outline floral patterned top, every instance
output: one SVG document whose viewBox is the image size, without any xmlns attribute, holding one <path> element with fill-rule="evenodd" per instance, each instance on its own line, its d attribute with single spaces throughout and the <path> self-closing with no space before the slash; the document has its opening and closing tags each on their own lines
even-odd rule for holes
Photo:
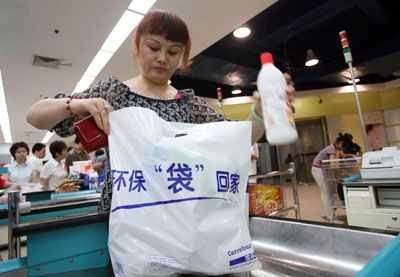
<svg viewBox="0 0 400 277">
<path fill-rule="evenodd" d="M 74 98 L 79 98 L 83 99 L 90 98 L 103 98 L 112 105 L 115 110 L 121 109 L 127 107 L 142 107 L 151 109 L 157 113 L 160 117 L 167 121 L 189 123 L 205 123 L 228 120 L 223 115 L 218 113 L 203 100 L 195 95 L 192 89 L 179 90 L 179 96 L 174 99 L 158 99 L 147 97 L 131 91 L 129 87 L 121 82 L 115 77 L 111 77 L 106 80 L 101 81 L 98 85 L 93 86 L 82 92 L 74 95 Z M 112 188 L 111 168 L 106 169 L 105 185 L 99 205 L 99 213 L 108 212 L 111 206 Z M 65 119 L 53 127 L 51 131 L 55 131 L 58 136 L 65 137 L 74 135 L 73 122 L 79 119 L 74 115 Z M 67 97 L 65 94 L 59 93 L 54 98 L 63 98 Z M 106 149 L 107 157 L 109 152 L 107 147 Z"/>
</svg>

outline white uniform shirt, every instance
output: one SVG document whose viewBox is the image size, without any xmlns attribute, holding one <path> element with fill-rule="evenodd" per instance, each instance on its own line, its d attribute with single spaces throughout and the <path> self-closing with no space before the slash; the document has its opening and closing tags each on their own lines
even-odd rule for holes
<svg viewBox="0 0 400 277">
<path fill-rule="evenodd" d="M 251 156 L 256 156 L 256 159 L 253 159 L 251 160 L 250 169 L 249 175 L 256 175 L 257 173 L 257 159 L 259 158 L 259 154 L 258 147 L 257 143 L 254 143 L 251 147 Z"/>
<path fill-rule="evenodd" d="M 64 163 L 60 163 L 55 160 L 55 159 L 51 158 L 48 162 L 43 165 L 40 175 L 41 178 L 49 179 L 49 188 L 50 190 L 54 190 L 63 180 L 67 178 L 68 174 L 68 172 L 66 171 Z"/>
<path fill-rule="evenodd" d="M 33 169 L 37 171 L 39 173 L 40 173 L 43 166 L 43 164 L 42 160 L 33 155 L 34 156 L 29 156 L 28 159 L 28 163 L 30 163 L 32 165 Z"/>
<path fill-rule="evenodd" d="M 18 164 L 15 160 L 13 162 L 5 166 L 8 168 L 8 172 L 9 180 L 14 183 L 21 184 L 28 183 L 32 182 L 32 176 L 33 168 L 30 164 L 26 162 L 22 165 Z"/>
</svg>

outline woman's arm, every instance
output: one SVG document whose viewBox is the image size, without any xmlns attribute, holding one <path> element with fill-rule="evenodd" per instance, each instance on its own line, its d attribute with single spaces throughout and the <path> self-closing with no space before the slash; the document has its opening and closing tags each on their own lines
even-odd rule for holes
<svg viewBox="0 0 400 277">
<path fill-rule="evenodd" d="M 334 160 L 337 158 L 336 155 L 337 154 L 331 154 L 329 155 L 330 165 L 333 166 L 334 166 L 335 162 Z"/>
<path fill-rule="evenodd" d="M 10 178 L 9 174 L 5 174 L 2 176 L 6 177 L 3 179 L 5 180 L 4 187 L 5 188 L 10 188 L 19 190 L 21 187 L 21 185 L 11 181 Z"/>
<path fill-rule="evenodd" d="M 68 98 L 62 98 L 58 99 L 43 99 L 31 106 L 27 114 L 27 122 L 39 129 L 50 129 L 57 125 L 58 123 L 71 116 L 70 112 L 67 110 L 66 105 Z M 100 129 L 102 129 L 107 135 L 109 131 L 108 116 L 108 112 L 111 108 L 110 104 L 105 100 L 101 98 L 90 98 L 88 99 L 72 99 L 69 103 L 71 113 L 83 117 L 93 114 L 96 122 Z"/>
<path fill-rule="evenodd" d="M 3 179 L 5 180 L 4 187 L 4 188 L 8 188 L 12 186 L 13 184 L 14 186 L 14 183 L 10 181 L 10 177 L 8 173 L 7 174 L 3 174 Z"/>
<path fill-rule="evenodd" d="M 45 191 L 48 190 L 49 184 L 49 179 L 47 178 L 40 178 L 40 183 L 43 187 L 44 192 Z"/>
<path fill-rule="evenodd" d="M 67 98 L 62 98 L 60 99 L 43 99 L 32 105 L 28 111 L 27 116 L 27 120 L 30 124 L 39 129 L 50 129 L 63 120 L 70 116 L 70 115 L 66 108 L 66 104 Z"/>
<path fill-rule="evenodd" d="M 31 178 L 31 182 L 34 183 L 38 183 L 39 181 L 39 176 L 36 170 L 32 170 Z"/>
<path fill-rule="evenodd" d="M 94 170 L 98 170 L 102 168 L 103 166 L 103 162 L 97 162 L 92 165 L 92 166 Z"/>
<path fill-rule="evenodd" d="M 355 158 L 356 156 L 357 155 L 347 153 L 341 152 L 340 156 L 344 158 Z"/>
<path fill-rule="evenodd" d="M 99 128 L 108 134 L 109 130 L 108 119 L 108 112 L 113 111 L 106 99 L 111 101 L 115 96 L 116 92 L 121 91 L 127 87 L 114 77 L 111 77 L 96 84 L 81 92 L 73 95 L 73 99 L 69 103 L 71 113 L 67 110 L 67 103 L 69 98 L 64 94 L 60 93 L 56 95 L 55 99 L 43 99 L 31 106 L 27 114 L 27 120 L 30 124 L 39 129 L 45 129 L 49 130 L 53 129 L 59 135 L 64 137 L 74 134 L 72 126 L 76 116 L 71 116 L 73 114 L 80 117 L 84 117 L 92 114 Z"/>
</svg>

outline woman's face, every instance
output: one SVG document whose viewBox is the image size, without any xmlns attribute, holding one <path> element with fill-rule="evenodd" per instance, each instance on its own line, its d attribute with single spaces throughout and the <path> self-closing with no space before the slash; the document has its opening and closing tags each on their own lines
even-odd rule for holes
<svg viewBox="0 0 400 277">
<path fill-rule="evenodd" d="M 40 158 L 40 159 L 45 157 L 46 153 L 46 149 L 45 146 L 42 150 L 38 151 L 35 153 L 38 158 Z"/>
<path fill-rule="evenodd" d="M 139 48 L 135 53 L 141 69 L 142 75 L 146 78 L 156 83 L 167 83 L 177 68 L 180 62 L 183 51 L 183 45 L 178 42 L 174 42 L 167 40 L 164 36 L 147 34 L 140 39 Z"/>
<path fill-rule="evenodd" d="M 63 149 L 61 153 L 58 153 L 56 154 L 58 159 L 59 157 L 61 161 L 62 160 L 64 159 L 68 156 L 68 152 L 67 149 Z"/>
<path fill-rule="evenodd" d="M 15 153 L 15 159 L 20 162 L 22 162 L 26 160 L 28 154 L 27 150 L 23 147 L 21 147 L 17 149 Z"/>
</svg>

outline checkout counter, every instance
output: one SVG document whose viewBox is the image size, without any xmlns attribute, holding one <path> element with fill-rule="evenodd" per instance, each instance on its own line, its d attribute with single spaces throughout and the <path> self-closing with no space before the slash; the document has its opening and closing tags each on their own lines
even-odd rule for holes
<svg viewBox="0 0 400 277">
<path fill-rule="evenodd" d="M 19 204 L 19 192 L 9 193 L 7 219 L 2 219 L 3 224 L 7 223 L 9 231 L 8 250 L 11 259 L 0 263 L 0 277 L 51 276 L 65 277 L 74 276 L 113 276 L 107 245 L 108 239 L 108 214 L 100 214 L 96 212 L 99 194 L 95 192 L 67 193 L 57 196 L 53 195 L 53 199 L 41 200 L 28 204 Z M 237 277 L 246 276 L 379 276 L 400 276 L 400 264 L 398 260 L 400 249 L 400 238 L 393 232 L 353 227 L 348 228 L 338 225 L 310 222 L 297 219 L 286 219 L 271 217 L 250 217 L 249 222 L 250 233 L 255 252 L 262 265 L 261 269 L 250 272 L 225 275 Z M 27 256 L 21 255 L 21 240 L 26 237 Z"/>
<path fill-rule="evenodd" d="M 24 256 L 26 255 L 26 247 L 27 241 L 24 236 L 13 243 L 19 243 L 10 249 L 10 237 L 11 233 L 9 232 L 15 224 L 24 224 L 27 222 L 31 223 L 53 219 L 61 219 L 75 214 L 88 213 L 93 213 L 97 212 L 97 207 L 100 196 L 100 193 L 94 190 L 72 193 L 57 194 L 53 191 L 39 192 L 34 192 L 23 194 L 27 202 L 22 202 L 17 205 L 19 198 L 19 193 L 12 193 L 7 195 L 14 198 L 9 199 L 9 204 L 0 205 L 0 253 L 3 260 L 10 256 L 13 258 Z M 15 252 L 10 253 L 11 249 Z"/>
<path fill-rule="evenodd" d="M 262 265 L 261 269 L 250 272 L 226 275 L 235 277 L 254 276 L 355 276 L 400 276 L 400 267 L 398 261 L 398 254 L 400 250 L 400 238 L 395 239 L 395 234 L 355 228 L 345 228 L 328 224 L 317 224 L 305 221 L 287 219 L 251 217 L 249 224 L 250 232 L 255 252 Z M 60 218 L 21 224 L 17 224 L 13 229 L 13 235 L 17 237 L 27 236 L 27 256 L 0 263 L 0 277 L 51 276 L 65 277 L 80 276 L 111 276 L 112 269 L 109 263 L 109 257 L 107 247 L 107 238 L 108 214 L 103 214 L 90 213 Z"/>
<path fill-rule="evenodd" d="M 385 147 L 382 151 L 368 152 L 364 154 L 362 160 L 361 177 L 360 179 L 343 183 L 343 187 L 344 193 L 348 224 L 354 226 L 366 227 L 400 232 L 400 150 L 396 147 Z"/>
</svg>

